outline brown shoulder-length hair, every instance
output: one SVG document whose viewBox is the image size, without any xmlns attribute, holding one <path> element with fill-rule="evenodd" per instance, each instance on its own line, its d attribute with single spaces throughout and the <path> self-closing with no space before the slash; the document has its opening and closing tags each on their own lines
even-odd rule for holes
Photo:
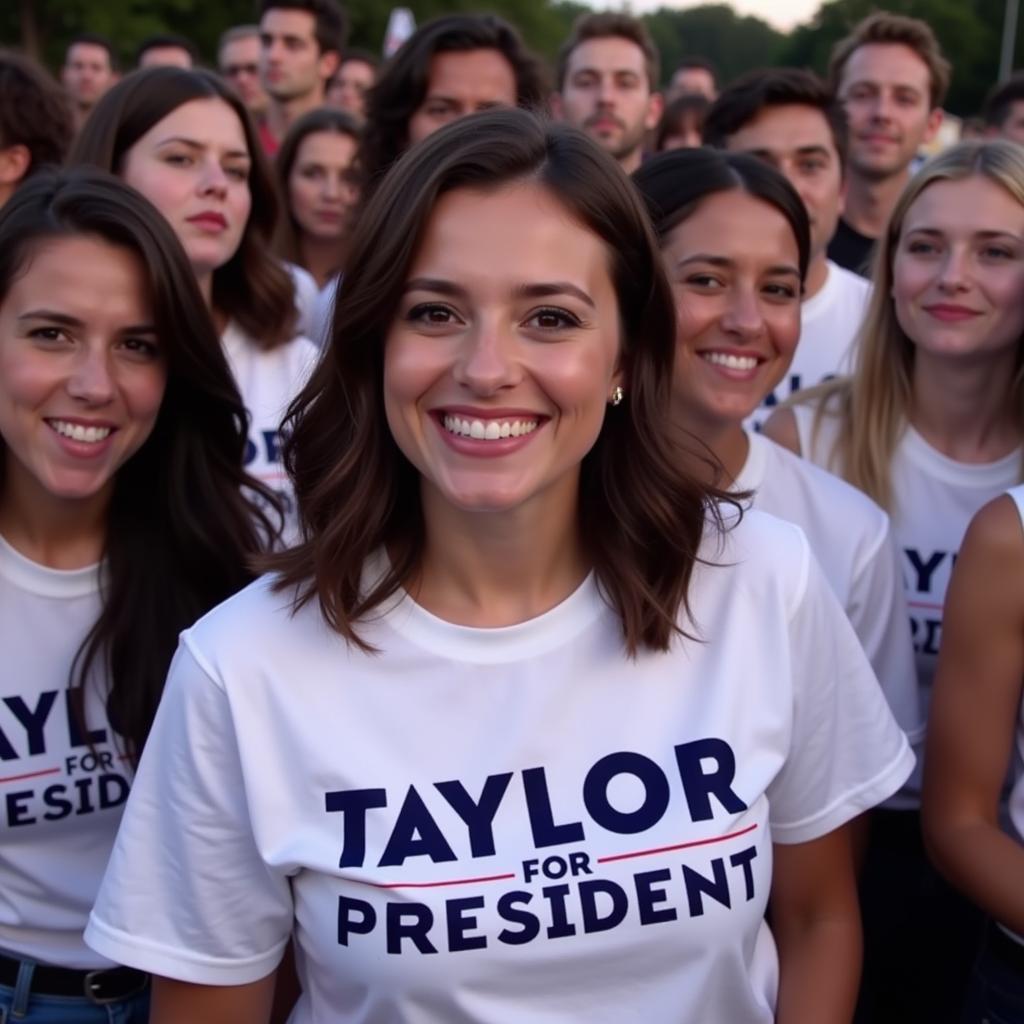
<svg viewBox="0 0 1024 1024">
<path fill-rule="evenodd" d="M 358 147 L 363 133 L 359 121 L 349 112 L 331 107 L 319 107 L 297 119 L 286 134 L 275 160 L 275 171 L 281 201 L 282 213 L 278 220 L 274 243 L 275 252 L 282 258 L 297 265 L 301 263 L 300 239 L 301 230 L 296 220 L 289 201 L 289 180 L 302 142 L 307 136 L 322 132 L 350 136 Z M 357 161 L 354 157 L 349 173 L 354 183 L 358 181 Z M 343 264 L 345 243 L 342 239 L 338 252 L 338 265 Z"/>
<path fill-rule="evenodd" d="M 153 126 L 183 104 L 200 99 L 220 99 L 231 107 L 241 122 L 251 163 L 248 184 L 252 197 L 251 211 L 237 252 L 213 273 L 212 298 L 214 308 L 238 322 L 243 331 L 262 348 L 273 348 L 293 338 L 297 316 L 293 286 L 289 274 L 270 251 L 278 214 L 278 202 L 273 179 L 248 111 L 233 90 L 210 70 L 155 66 L 131 73 L 103 96 L 84 125 L 72 149 L 68 165 L 93 165 L 121 176 L 126 153 Z"/>
<path fill-rule="evenodd" d="M 626 650 L 665 649 L 680 630 L 680 611 L 689 612 L 687 592 L 707 520 L 721 531 L 720 503 L 729 497 L 685 475 L 667 434 L 675 339 L 675 309 L 653 234 L 638 195 L 615 161 L 577 129 L 544 121 L 527 111 L 508 109 L 471 115 L 433 134 L 399 159 L 368 202 L 354 232 L 349 268 L 339 290 L 331 340 L 311 382 L 290 407 L 285 459 L 294 482 L 304 540 L 295 549 L 268 557 L 263 564 L 280 574 L 276 587 L 294 591 L 296 609 L 316 597 L 327 623 L 348 640 L 364 648 L 356 624 L 417 574 L 425 544 L 419 474 L 395 444 L 385 417 L 383 390 L 384 346 L 412 263 L 433 210 L 441 195 L 459 188 L 493 190 L 517 181 L 530 180 L 549 190 L 576 220 L 600 237 L 606 246 L 622 324 L 620 361 L 627 401 L 608 412 L 595 445 L 581 463 L 578 528 L 605 598 L 620 617 Z M 385 575 L 367 590 L 362 587 L 363 564 L 383 545 L 391 561 Z"/>
</svg>

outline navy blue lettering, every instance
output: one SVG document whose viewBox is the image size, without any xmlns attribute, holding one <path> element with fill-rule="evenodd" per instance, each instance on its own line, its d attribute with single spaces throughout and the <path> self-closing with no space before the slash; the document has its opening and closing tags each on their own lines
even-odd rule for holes
<svg viewBox="0 0 1024 1024">
<path fill-rule="evenodd" d="M 66 787 L 63 783 L 47 787 L 43 792 L 43 802 L 45 806 L 54 809 L 57 813 L 47 812 L 43 814 L 44 820 L 55 821 L 68 817 L 73 811 L 73 803 L 65 797 Z"/>
<path fill-rule="evenodd" d="M 482 909 L 485 902 L 483 897 L 471 897 L 446 901 L 446 912 L 448 932 L 448 948 L 450 952 L 459 952 L 474 949 L 486 948 L 487 943 L 486 937 L 481 935 L 467 935 L 467 930 L 478 927 L 476 915 L 467 912 Z"/>
<path fill-rule="evenodd" d="M 88 731 L 83 735 L 81 729 L 80 720 L 84 722 L 84 711 L 80 710 L 84 707 L 83 695 L 80 687 L 73 687 L 65 690 L 65 710 L 67 719 L 70 744 L 71 748 L 84 747 L 91 747 L 107 742 L 107 730 L 102 728 Z"/>
<path fill-rule="evenodd" d="M 33 798 L 33 791 L 26 791 L 10 792 L 5 795 L 8 824 L 12 827 L 31 825 L 37 821 L 34 817 L 29 816 L 28 807 L 22 806 Z"/>
<path fill-rule="evenodd" d="M 456 780 L 435 783 L 435 787 L 468 827 L 471 852 L 473 857 L 493 856 L 496 851 L 491 825 L 512 777 L 512 772 L 487 777 L 479 801 L 474 801 L 461 782 Z"/>
<path fill-rule="evenodd" d="M 726 811 L 734 814 L 747 810 L 747 806 L 731 788 L 736 766 L 735 757 L 731 748 L 725 741 L 714 737 L 675 746 L 675 752 L 683 787 L 691 818 L 695 822 L 713 819 L 710 798 L 713 794 Z M 714 760 L 717 766 L 713 772 L 705 773 L 701 760 Z"/>
<path fill-rule="evenodd" d="M 540 930 L 540 923 L 537 917 L 525 910 L 519 908 L 518 904 L 529 904 L 533 898 L 533 893 L 526 891 L 511 891 L 503 894 L 498 900 L 497 909 L 499 916 L 507 922 L 520 925 L 522 930 L 514 931 L 505 928 L 497 935 L 498 941 L 508 945 L 523 945 L 536 938 Z"/>
<path fill-rule="evenodd" d="M 90 796 L 91 778 L 88 777 L 75 780 L 74 785 L 79 791 L 79 805 L 75 815 L 80 815 L 94 812 L 96 808 L 92 802 Z"/>
<path fill-rule="evenodd" d="M 542 889 L 542 895 L 549 900 L 552 919 L 552 923 L 548 928 L 546 933 L 548 938 L 570 937 L 576 934 L 576 926 L 568 921 L 566 900 L 571 888 L 566 883 L 561 885 L 549 886 Z"/>
<path fill-rule="evenodd" d="M 246 441 L 243 459 L 243 464 L 246 466 L 250 465 L 257 457 L 258 453 L 258 447 L 251 438 L 247 438 Z"/>
<path fill-rule="evenodd" d="M 730 856 L 730 864 L 734 867 L 742 866 L 745 883 L 747 901 L 753 900 L 754 894 L 754 881 L 751 863 L 757 855 L 756 847 L 752 846 L 744 850 Z"/>
<path fill-rule="evenodd" d="M 665 868 L 636 874 L 634 880 L 637 896 L 640 924 L 645 925 L 675 921 L 678 915 L 674 907 L 658 908 L 657 904 L 667 902 L 667 895 L 664 889 L 655 890 L 654 885 L 671 881 L 671 871 Z"/>
<path fill-rule="evenodd" d="M 103 774 L 98 777 L 99 799 L 99 805 L 101 809 L 108 809 L 121 805 L 127 800 L 129 789 L 128 783 L 122 776 L 115 774 Z"/>
<path fill-rule="evenodd" d="M 340 945 L 349 946 L 349 936 L 353 934 L 367 934 L 372 931 L 376 924 L 376 912 L 370 903 L 362 900 L 347 897 L 342 895 L 338 900 L 338 909 L 337 940 Z"/>
<path fill-rule="evenodd" d="M 435 863 L 450 862 L 457 858 L 414 786 L 410 786 L 387 845 L 379 862 L 380 867 L 401 866 L 408 857 L 427 856 Z"/>
<path fill-rule="evenodd" d="M 916 577 L 913 589 L 919 593 L 931 593 L 932 578 L 937 568 L 947 556 L 946 552 L 939 551 L 932 554 L 926 560 L 922 558 L 921 554 L 911 548 L 903 550 L 913 569 Z"/>
<path fill-rule="evenodd" d="M 421 954 L 433 954 L 438 952 L 429 939 L 428 933 L 433 925 L 433 914 L 426 904 L 412 903 L 402 904 L 394 902 L 388 902 L 386 912 L 387 953 L 400 956 L 402 939 L 410 939 Z M 412 918 L 406 922 L 402 918 Z"/>
<path fill-rule="evenodd" d="M 278 430 L 262 431 L 265 448 L 267 461 L 273 463 L 281 462 L 281 436 Z"/>
<path fill-rule="evenodd" d="M 704 912 L 704 896 L 706 895 L 727 908 L 731 907 L 730 894 L 723 858 L 715 858 L 711 863 L 714 878 L 709 879 L 683 864 L 683 874 L 689 906 L 689 912 L 692 917 L 702 916 Z"/>
<path fill-rule="evenodd" d="M 40 694 L 35 709 L 30 709 L 21 696 L 4 697 L 3 702 L 25 729 L 28 743 L 28 755 L 44 754 L 46 750 L 44 727 L 57 696 L 57 691 L 45 691 Z"/>
<path fill-rule="evenodd" d="M 19 755 L 11 743 L 7 739 L 2 730 L 0 730 L 0 760 L 8 761 L 18 759 Z"/>
<path fill-rule="evenodd" d="M 622 887 L 612 881 L 599 879 L 588 879 L 579 883 L 579 890 L 584 934 L 605 931 L 618 926 L 625 919 L 628 908 L 628 899 Z M 611 902 L 607 913 L 602 916 L 599 912 L 596 899 L 600 893 L 607 896 Z"/>
<path fill-rule="evenodd" d="M 583 789 L 584 803 L 589 813 L 597 824 L 610 831 L 621 834 L 635 834 L 649 830 L 663 817 L 669 805 L 670 791 L 668 779 L 656 762 L 641 754 L 630 752 L 618 752 L 607 755 L 596 762 L 587 774 Z M 644 785 L 645 795 L 641 806 L 632 812 L 621 812 L 610 804 L 607 791 L 612 781 L 617 775 L 634 775 Z"/>
<path fill-rule="evenodd" d="M 370 789 L 334 791 L 325 793 L 325 808 L 327 813 L 340 812 L 344 814 L 343 827 L 343 845 L 338 867 L 360 867 L 364 864 L 366 841 L 366 811 L 373 808 L 383 808 L 387 806 L 386 790 L 381 789 Z"/>
<path fill-rule="evenodd" d="M 527 807 L 534 843 L 537 848 L 556 845 L 582 842 L 585 837 L 583 826 L 579 821 L 555 824 L 544 769 L 539 767 L 524 770 L 522 774 Z"/>
</svg>

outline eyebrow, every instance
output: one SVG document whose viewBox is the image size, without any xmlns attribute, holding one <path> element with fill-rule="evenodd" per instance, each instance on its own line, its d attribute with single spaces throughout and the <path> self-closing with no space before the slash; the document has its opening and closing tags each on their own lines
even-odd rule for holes
<svg viewBox="0 0 1024 1024">
<path fill-rule="evenodd" d="M 58 311 L 43 309 L 29 311 L 16 317 L 18 322 L 30 320 L 45 320 L 65 326 L 72 327 L 81 327 L 84 323 L 79 319 Z M 130 325 L 119 329 L 119 333 L 137 333 L 156 334 L 157 330 L 154 324 L 141 324 L 137 325 Z"/>
<path fill-rule="evenodd" d="M 192 149 L 202 150 L 207 148 L 205 144 L 193 139 L 181 136 L 171 136 L 160 140 L 157 144 L 158 148 L 169 144 L 180 144 Z M 228 150 L 224 155 L 228 157 L 250 159 L 250 154 L 245 150 Z"/>
<path fill-rule="evenodd" d="M 796 147 L 794 151 L 798 156 L 821 155 L 831 158 L 831 153 L 825 145 L 821 144 L 808 144 L 808 145 Z M 744 153 L 765 160 L 771 160 L 775 159 L 776 155 L 775 151 L 763 148 L 749 148 L 741 151 Z"/>
<path fill-rule="evenodd" d="M 592 309 L 596 308 L 595 302 L 585 291 L 569 282 L 559 281 L 517 285 L 513 292 L 514 298 L 540 298 L 566 294 L 574 296 Z M 453 282 L 442 279 L 426 278 L 418 278 L 408 281 L 404 289 L 405 293 L 418 290 L 435 292 L 455 298 L 465 298 L 467 294 L 466 290 Z"/>
<path fill-rule="evenodd" d="M 726 257 L 703 253 L 698 253 L 678 261 L 676 267 L 680 269 L 690 264 L 699 262 L 721 267 L 731 267 L 735 265 L 735 261 Z M 767 273 L 775 275 L 790 275 L 800 278 L 799 269 L 789 264 L 778 264 L 767 268 Z"/>
<path fill-rule="evenodd" d="M 997 230 L 980 230 L 972 233 L 972 237 L 984 239 L 999 238 L 1007 238 L 1018 242 L 1022 239 L 1020 235 L 1009 231 Z M 924 226 L 911 228 L 906 233 L 907 235 L 916 234 L 923 234 L 938 237 L 944 237 L 946 232 L 938 228 Z"/>
</svg>

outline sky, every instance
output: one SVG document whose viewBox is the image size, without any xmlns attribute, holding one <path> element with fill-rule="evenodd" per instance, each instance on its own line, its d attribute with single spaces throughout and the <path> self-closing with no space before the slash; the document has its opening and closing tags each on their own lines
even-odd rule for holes
<svg viewBox="0 0 1024 1024">
<path fill-rule="evenodd" d="M 821 0 L 729 0 L 730 4 L 738 13 L 756 15 L 781 30 L 786 31 L 810 18 L 821 4 Z M 677 8 L 681 9 L 709 2 L 709 0 L 632 0 L 627 5 L 618 0 L 591 0 L 593 6 L 598 7 L 619 9 L 625 6 L 638 13 L 644 13 L 662 7 Z"/>
</svg>

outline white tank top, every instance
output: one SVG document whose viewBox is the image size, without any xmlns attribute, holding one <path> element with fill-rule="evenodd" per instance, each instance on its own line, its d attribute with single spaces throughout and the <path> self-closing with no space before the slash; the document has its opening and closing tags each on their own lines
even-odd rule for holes
<svg viewBox="0 0 1024 1024">
<path fill-rule="evenodd" d="M 1021 481 L 1023 456 L 1020 448 L 993 463 L 975 464 L 955 461 L 933 448 L 913 427 L 908 426 L 898 443 L 892 460 L 893 508 L 889 510 L 894 537 L 901 552 L 905 588 L 913 641 L 922 711 L 927 715 L 939 648 L 945 595 L 955 559 L 969 522 L 981 507 Z M 815 408 L 802 404 L 793 408 L 803 456 L 834 472 L 831 456 L 841 421 L 826 413 L 815 436 L 813 429 Z M 918 765 L 901 791 L 887 806 L 913 810 L 920 806 L 923 742 L 917 746 Z"/>
</svg>

